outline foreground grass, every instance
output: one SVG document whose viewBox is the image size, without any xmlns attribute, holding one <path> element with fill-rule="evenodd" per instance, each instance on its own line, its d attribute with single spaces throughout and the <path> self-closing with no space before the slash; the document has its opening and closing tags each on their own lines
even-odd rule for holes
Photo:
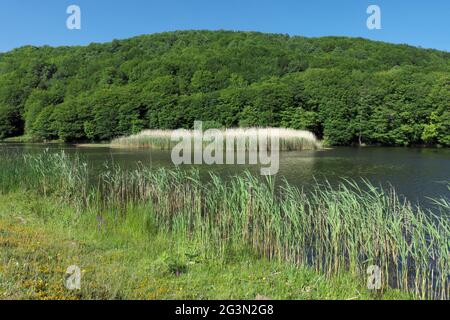
<svg viewBox="0 0 450 320">
<path fill-rule="evenodd" d="M 328 277 L 308 269 L 259 258 L 248 251 L 229 251 L 223 259 L 205 259 L 195 244 L 180 237 L 175 238 L 158 232 L 151 219 L 141 208 L 130 208 L 123 217 L 105 214 L 101 223 L 89 212 L 78 212 L 73 208 L 54 199 L 19 193 L 11 193 L 0 197 L 0 299 L 254 299 L 259 295 L 275 299 L 403 299 L 410 297 L 396 290 L 389 290 L 375 295 L 366 289 L 361 280 L 348 274 L 340 274 Z M 64 285 L 64 278 L 67 267 L 76 264 L 82 269 L 82 288 L 78 291 L 68 291 Z"/>
</svg>

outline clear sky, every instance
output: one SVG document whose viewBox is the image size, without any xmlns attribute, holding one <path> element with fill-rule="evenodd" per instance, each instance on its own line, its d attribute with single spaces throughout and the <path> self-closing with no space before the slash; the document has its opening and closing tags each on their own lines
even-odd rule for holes
<svg viewBox="0 0 450 320">
<path fill-rule="evenodd" d="M 0 51 L 6 51 L 25 45 L 77 45 L 126 38 L 137 35 L 167 31 L 191 29 L 218 29 L 256 31 L 308 36 L 323 36 L 327 35 L 346 36 L 355 36 L 395 43 L 404 43 L 427 48 L 433 48 L 450 51 L 450 0 L 278 0 L 110 0 L 0 0 Z M 71 3 L 81 7 L 82 30 L 67 30 L 66 25 L 67 15 L 66 10 Z M 382 30 L 369 30 L 366 26 L 367 15 L 366 10 L 370 4 L 380 5 L 381 11 Z"/>
</svg>

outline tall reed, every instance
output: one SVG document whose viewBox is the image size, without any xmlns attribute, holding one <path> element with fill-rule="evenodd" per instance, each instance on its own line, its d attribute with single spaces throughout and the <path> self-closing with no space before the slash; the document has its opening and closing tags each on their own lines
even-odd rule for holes
<svg viewBox="0 0 450 320">
<path fill-rule="evenodd" d="M 383 283 L 414 294 L 419 298 L 449 299 L 450 279 L 450 201 L 444 198 L 435 200 L 436 210 L 426 211 L 403 200 L 392 190 L 384 190 L 367 182 L 344 181 L 336 187 L 326 184 L 316 184 L 311 191 L 305 192 L 285 182 L 277 188 L 271 179 L 263 181 L 249 173 L 225 180 L 212 173 L 207 181 L 202 181 L 198 171 L 139 168 L 127 172 L 118 166 L 106 166 L 97 176 L 97 182 L 89 185 L 89 167 L 77 158 L 71 158 L 63 153 L 29 156 L 9 155 L 10 162 L 1 161 L 0 187 L 2 191 L 13 190 L 12 173 L 17 177 L 16 185 L 24 190 L 58 198 L 88 207 L 99 212 L 108 208 L 116 208 L 118 213 L 125 214 L 127 206 L 137 204 L 147 204 L 149 212 L 162 232 L 182 234 L 203 249 L 203 256 L 225 258 L 230 249 L 250 248 L 256 253 L 267 258 L 310 267 L 329 276 L 345 271 L 365 278 L 368 265 L 379 265 L 382 269 Z M 10 169 L 12 174 L 4 173 Z"/>
<path fill-rule="evenodd" d="M 231 129 L 225 129 L 219 130 L 223 133 L 225 150 L 227 140 L 232 140 L 234 148 L 237 148 L 235 141 L 239 138 L 245 137 L 247 140 L 251 137 L 259 135 L 265 137 L 275 136 L 279 138 L 279 147 L 280 151 L 309 150 L 321 149 L 321 144 L 314 134 L 308 131 L 302 130 L 297 130 L 281 128 L 235 128 Z M 111 143 L 112 146 L 119 147 L 142 148 L 148 148 L 171 149 L 179 142 L 170 140 L 174 131 L 170 130 L 145 130 L 138 134 L 114 139 Z M 184 133 L 193 143 L 193 138 L 196 131 L 192 130 L 185 130 Z M 247 142 L 245 148 L 248 150 L 249 146 Z M 210 142 L 204 142 L 205 145 Z"/>
</svg>

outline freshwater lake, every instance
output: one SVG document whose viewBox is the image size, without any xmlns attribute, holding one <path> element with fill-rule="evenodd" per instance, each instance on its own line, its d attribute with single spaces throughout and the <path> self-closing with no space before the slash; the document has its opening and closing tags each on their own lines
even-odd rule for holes
<svg viewBox="0 0 450 320">
<path fill-rule="evenodd" d="M 450 197 L 450 149 L 420 148 L 402 148 L 368 147 L 364 148 L 348 147 L 340 147 L 327 150 L 318 151 L 284 152 L 280 153 L 280 168 L 276 178 L 276 182 L 281 182 L 284 178 L 292 184 L 307 190 L 315 181 L 326 182 L 335 185 L 345 178 L 360 181 L 365 178 L 376 185 L 387 187 L 393 186 L 398 194 L 412 202 L 429 208 L 433 206 L 429 198 Z M 58 152 L 62 150 L 69 154 L 78 154 L 96 169 L 103 166 L 105 162 L 114 163 L 128 169 L 136 167 L 138 163 L 142 165 L 156 168 L 161 167 L 174 167 L 170 155 L 170 151 L 143 149 L 119 149 L 100 146 L 80 147 L 68 144 L 28 144 L 0 143 L 0 152 L 40 153 L 47 149 L 51 152 Z M 236 175 L 246 170 L 259 175 L 260 166 L 238 165 L 202 165 L 197 167 L 201 174 L 206 174 L 211 170 L 224 177 Z"/>
</svg>

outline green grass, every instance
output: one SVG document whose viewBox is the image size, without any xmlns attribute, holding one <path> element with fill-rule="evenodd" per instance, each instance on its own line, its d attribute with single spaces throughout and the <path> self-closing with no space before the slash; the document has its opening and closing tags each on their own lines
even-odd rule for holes
<svg viewBox="0 0 450 320">
<path fill-rule="evenodd" d="M 6 138 L 0 141 L 12 143 L 43 143 L 44 141 L 38 138 L 34 137 L 31 135 L 21 135 L 23 136 L 12 137 Z M 50 141 L 45 141 L 47 143 L 63 143 L 63 141 L 61 140 L 54 140 Z"/>
<path fill-rule="evenodd" d="M 330 282 L 343 276 L 359 289 L 365 285 L 367 266 L 379 265 L 382 269 L 384 291 L 390 292 L 390 286 L 416 298 L 445 299 L 449 297 L 450 256 L 449 247 L 450 225 L 449 221 L 450 205 L 446 199 L 436 200 L 437 210 L 429 212 L 400 200 L 393 190 L 383 190 L 367 183 L 363 186 L 346 180 L 336 187 L 317 184 L 311 192 L 306 193 L 286 183 L 276 189 L 272 181 L 262 181 L 248 174 L 225 181 L 213 174 L 208 181 L 201 181 L 198 172 L 166 169 L 154 170 L 143 167 L 130 171 L 124 171 L 119 167 L 106 167 L 99 173 L 93 174 L 89 166 L 77 158 L 70 158 L 63 153 L 45 154 L 23 157 L 13 154 L 1 156 L 0 185 L 4 195 L 22 192 L 43 197 L 53 203 L 63 203 L 71 209 L 66 226 L 72 227 L 74 218 L 85 219 L 91 223 L 100 221 L 101 227 L 110 225 L 113 231 L 124 230 L 126 237 L 134 234 L 139 243 L 145 243 L 141 236 L 161 235 L 167 243 L 170 261 L 176 257 L 174 265 L 189 265 L 186 257 L 193 257 L 221 266 L 230 263 L 245 263 L 254 257 L 256 264 L 265 263 L 269 266 L 278 266 L 284 270 L 305 270 Z M 123 242 L 108 234 L 105 238 L 106 243 L 116 240 Z M 94 223 L 90 230 L 99 229 Z M 276 291 L 267 293 L 276 296 Z M 61 215 L 58 220 L 66 221 Z M 180 250 L 185 253 L 174 254 Z"/>
<path fill-rule="evenodd" d="M 358 279 L 349 274 L 336 275 L 331 278 L 311 270 L 261 258 L 246 250 L 229 251 L 223 260 L 204 258 L 198 247 L 185 238 L 173 237 L 159 231 L 149 217 L 146 208 L 130 208 L 125 216 L 119 219 L 113 215 L 104 215 L 104 225 L 99 230 L 97 218 L 89 211 L 78 213 L 71 207 L 46 198 L 18 193 L 0 196 L 0 299 L 254 299 L 259 295 L 275 299 L 406 299 L 411 297 L 396 290 L 389 290 L 381 294 L 374 294 L 366 289 Z M 82 269 L 81 291 L 70 291 L 65 288 L 63 281 L 66 268 L 74 263 Z"/>
<path fill-rule="evenodd" d="M 16 143 L 23 143 L 34 142 L 32 137 L 27 135 L 22 135 L 24 136 L 11 137 L 3 139 L 0 140 L 0 141 Z"/>
</svg>

